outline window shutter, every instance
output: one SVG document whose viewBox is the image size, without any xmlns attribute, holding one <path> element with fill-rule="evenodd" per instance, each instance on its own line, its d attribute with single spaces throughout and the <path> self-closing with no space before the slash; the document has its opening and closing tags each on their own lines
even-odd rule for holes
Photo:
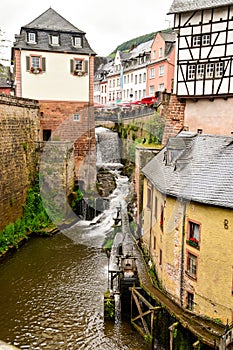
<svg viewBox="0 0 233 350">
<path fill-rule="evenodd" d="M 29 71 L 30 69 L 30 57 L 28 56 L 26 56 L 26 70 Z"/>
<path fill-rule="evenodd" d="M 70 60 L 70 71 L 73 75 L 74 71 L 74 61 L 72 60 Z"/>
<path fill-rule="evenodd" d="M 85 70 L 85 73 L 89 73 L 88 72 L 89 61 L 87 60 L 85 60 L 85 68 L 84 66 Z"/>
<path fill-rule="evenodd" d="M 46 58 L 44 57 L 42 57 L 42 71 L 45 72 L 46 70 Z"/>
</svg>

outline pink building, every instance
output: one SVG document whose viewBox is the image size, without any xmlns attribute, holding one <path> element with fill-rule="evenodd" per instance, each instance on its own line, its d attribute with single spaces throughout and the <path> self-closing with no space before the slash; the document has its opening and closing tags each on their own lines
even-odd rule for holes
<svg viewBox="0 0 233 350">
<path fill-rule="evenodd" d="M 154 39 L 151 49 L 151 53 L 150 62 L 147 68 L 147 96 L 154 96 L 157 91 L 166 91 L 171 94 L 173 87 L 174 74 L 175 60 L 175 33 L 171 32 L 159 31 L 161 32 L 156 33 Z"/>
</svg>

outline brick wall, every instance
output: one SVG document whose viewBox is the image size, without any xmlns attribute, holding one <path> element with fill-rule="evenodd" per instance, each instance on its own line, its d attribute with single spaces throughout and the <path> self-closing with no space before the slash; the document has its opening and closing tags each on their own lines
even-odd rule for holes
<svg viewBox="0 0 233 350">
<path fill-rule="evenodd" d="M 30 185 L 36 173 L 36 142 L 39 136 L 39 106 L 37 101 L 14 97 L 6 95 L 0 95 L 0 166 L 0 187 L 1 191 L 0 208 L 1 213 L 0 220 L 0 231 L 9 223 L 13 222 L 22 215 L 22 205 L 25 201 L 27 189 Z"/>
<path fill-rule="evenodd" d="M 166 144 L 169 137 L 176 136 L 182 129 L 184 125 L 184 118 L 185 102 L 181 102 L 177 99 L 176 95 L 171 95 L 169 103 L 166 107 L 163 113 L 166 117 L 166 120 L 164 134 L 162 142 L 164 146 Z"/>
<path fill-rule="evenodd" d="M 76 178 L 83 182 L 88 186 L 95 183 L 96 173 L 96 157 L 95 144 L 96 146 L 95 137 L 95 129 L 94 112 L 93 107 L 88 107 L 88 102 L 57 101 L 40 101 L 41 121 L 41 134 L 45 129 L 50 129 L 52 132 L 51 139 L 55 141 L 72 141 L 74 144 L 75 172 Z M 74 120 L 74 114 L 79 115 L 79 121 Z"/>
</svg>

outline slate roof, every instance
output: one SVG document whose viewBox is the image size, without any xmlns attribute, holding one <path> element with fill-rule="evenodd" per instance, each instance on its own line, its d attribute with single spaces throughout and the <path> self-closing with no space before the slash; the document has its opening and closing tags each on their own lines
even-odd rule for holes
<svg viewBox="0 0 233 350">
<path fill-rule="evenodd" d="M 14 44 L 14 48 L 17 48 L 29 50 L 41 50 L 48 51 L 77 53 L 92 54 L 96 54 L 91 48 L 85 36 L 85 32 L 79 29 L 72 24 L 50 7 L 50 8 L 43 13 L 31 22 L 25 26 L 21 27 L 20 35 L 15 35 L 16 41 Z M 55 34 L 59 32 L 60 38 L 60 46 L 51 46 L 49 40 L 49 34 Z M 73 47 L 71 37 L 76 35 L 82 37 L 83 43 L 81 48 Z M 37 35 L 37 44 L 29 44 L 27 41 L 27 32 L 34 31 Z"/>
<path fill-rule="evenodd" d="M 229 208 L 233 208 L 233 137 L 212 135 L 196 134 L 182 132 L 175 138 L 171 138 L 168 143 L 142 170 L 144 174 L 155 187 L 162 193 L 176 197 L 201 203 Z M 174 159 L 169 163 L 169 146 L 171 151 L 178 150 L 174 153 Z"/>
<path fill-rule="evenodd" d="M 229 5 L 233 5 L 233 1 L 231 0 L 174 0 L 172 4 L 168 13 L 169 14 L 178 13 L 182 12 L 193 11 L 201 9 L 206 9 L 220 7 Z"/>
</svg>

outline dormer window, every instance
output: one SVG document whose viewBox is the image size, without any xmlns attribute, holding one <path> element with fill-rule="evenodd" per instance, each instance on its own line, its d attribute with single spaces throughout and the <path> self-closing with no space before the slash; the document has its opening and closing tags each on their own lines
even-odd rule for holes
<svg viewBox="0 0 233 350">
<path fill-rule="evenodd" d="M 28 43 L 33 44 L 37 43 L 36 42 L 36 33 L 32 32 L 29 32 L 28 35 L 28 39 L 27 37 Z"/>
<path fill-rule="evenodd" d="M 50 41 L 51 45 L 58 46 L 59 44 L 59 36 L 57 35 L 51 35 L 50 37 Z"/>
<path fill-rule="evenodd" d="M 73 37 L 73 46 L 81 48 L 82 46 L 82 42 L 81 37 Z"/>
</svg>

